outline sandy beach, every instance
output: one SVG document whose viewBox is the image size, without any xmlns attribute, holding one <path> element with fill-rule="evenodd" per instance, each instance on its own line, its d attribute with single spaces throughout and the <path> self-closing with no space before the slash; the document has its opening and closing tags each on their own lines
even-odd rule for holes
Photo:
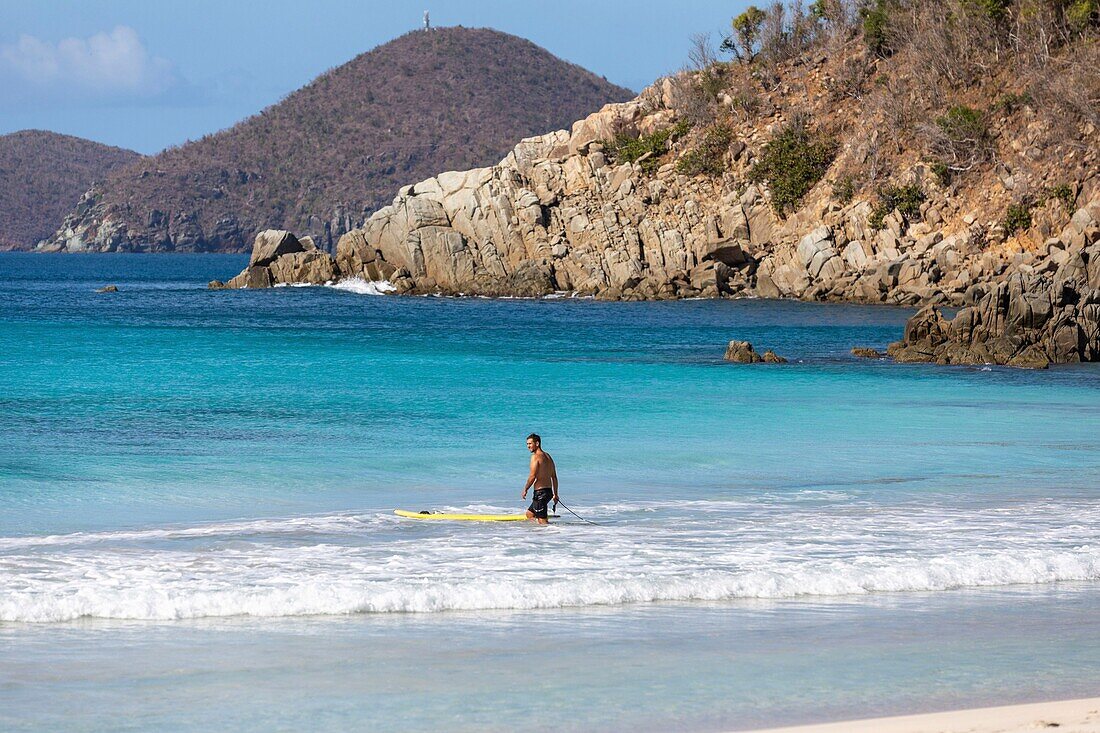
<svg viewBox="0 0 1100 733">
<path fill-rule="evenodd" d="M 1066 733 L 1100 733 L 1100 697 L 1083 699 L 972 709 L 926 714 L 847 721 L 832 723 L 769 729 L 757 733 L 1022 733 L 1030 731 L 1053 729 Z"/>
</svg>

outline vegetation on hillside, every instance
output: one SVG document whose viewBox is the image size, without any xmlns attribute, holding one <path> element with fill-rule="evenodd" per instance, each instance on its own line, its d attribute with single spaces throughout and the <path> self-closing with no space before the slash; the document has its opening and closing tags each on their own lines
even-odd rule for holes
<svg viewBox="0 0 1100 733">
<path fill-rule="evenodd" d="M 100 180 L 110 171 L 140 158 L 138 153 L 75 137 L 37 130 L 26 130 L 0 136 L 0 249 L 26 249 L 53 233 L 64 216 L 95 181 Z"/>
<path fill-rule="evenodd" d="M 727 187 L 742 188 L 750 182 L 763 183 L 775 210 L 783 216 L 797 209 L 821 179 L 829 179 L 833 200 L 845 205 L 858 195 L 873 202 L 876 223 L 896 209 L 903 220 L 917 219 L 927 204 L 921 170 L 944 196 L 985 195 L 992 180 L 1011 202 L 1001 203 L 1005 233 L 1026 229 L 1037 190 L 1058 189 L 1061 210 L 1070 210 L 1082 179 L 1096 177 L 1095 156 L 1100 140 L 1100 0 L 815 0 L 752 6 L 735 16 L 717 52 L 704 35 L 693 39 L 688 72 L 670 78 L 671 92 L 653 93 L 653 107 L 667 106 L 693 129 L 670 144 L 671 151 L 660 163 L 676 160 L 678 173 L 725 178 Z M 700 150 L 706 150 L 707 165 L 699 165 Z M 726 131 L 716 146 L 715 130 Z"/>
<path fill-rule="evenodd" d="M 805 118 L 797 117 L 766 143 L 757 162 L 749 174 L 749 180 L 756 182 L 767 182 L 770 188 L 772 205 L 778 214 L 782 215 L 797 208 L 803 197 L 824 175 L 831 164 L 836 152 L 836 142 L 829 136 L 812 132 Z"/>
</svg>

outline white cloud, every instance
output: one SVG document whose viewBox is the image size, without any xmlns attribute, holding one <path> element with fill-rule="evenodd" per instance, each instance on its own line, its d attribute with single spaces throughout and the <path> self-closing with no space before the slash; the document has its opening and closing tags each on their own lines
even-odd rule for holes
<svg viewBox="0 0 1100 733">
<path fill-rule="evenodd" d="M 167 91 L 177 82 L 171 63 L 162 58 L 151 56 L 133 28 L 121 25 L 108 32 L 102 32 L 85 39 L 66 38 L 55 44 L 29 35 L 22 35 L 17 42 L 0 46 L 0 75 L 19 83 L 23 91 L 49 96 L 56 94 L 75 94 L 97 97 L 154 97 Z"/>
</svg>

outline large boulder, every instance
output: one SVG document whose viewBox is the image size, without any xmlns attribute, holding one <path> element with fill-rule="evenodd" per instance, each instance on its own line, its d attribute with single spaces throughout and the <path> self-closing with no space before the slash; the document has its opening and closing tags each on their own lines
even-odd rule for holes
<svg viewBox="0 0 1100 733">
<path fill-rule="evenodd" d="M 748 364 L 762 362 L 762 358 L 755 350 L 749 341 L 731 340 L 728 345 L 724 357 L 725 360 L 730 362 Z"/>
<path fill-rule="evenodd" d="M 267 267 L 261 266 L 254 267 L 250 266 L 235 277 L 226 282 L 214 280 L 208 285 L 212 289 L 245 289 L 268 288 L 275 284 Z"/>
<path fill-rule="evenodd" d="M 249 267 L 266 266 L 282 255 L 305 251 L 305 247 L 290 231 L 280 230 L 266 230 L 259 233 L 255 238 L 249 263 Z"/>
<path fill-rule="evenodd" d="M 339 276 L 334 258 L 328 254 L 317 250 L 311 250 L 284 255 L 278 258 L 268 266 L 273 282 L 279 284 L 323 284 L 336 280 Z"/>
<path fill-rule="evenodd" d="M 226 282 L 215 280 L 209 283 L 209 289 L 252 289 L 294 284 L 323 284 L 339 279 L 341 272 L 334 257 L 317 249 L 311 238 L 305 237 L 300 240 L 289 232 L 280 230 L 268 230 L 257 234 L 249 264 L 240 274 Z"/>
</svg>

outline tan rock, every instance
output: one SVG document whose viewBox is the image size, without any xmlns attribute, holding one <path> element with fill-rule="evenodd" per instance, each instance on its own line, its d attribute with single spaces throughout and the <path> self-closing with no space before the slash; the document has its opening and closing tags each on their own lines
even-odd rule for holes
<svg viewBox="0 0 1100 733">
<path fill-rule="evenodd" d="M 324 284 L 338 279 L 338 273 L 335 259 L 326 253 L 315 249 L 306 251 L 287 254 L 278 258 L 267 267 L 273 284 Z"/>
<path fill-rule="evenodd" d="M 271 263 L 278 257 L 284 254 L 303 251 L 304 247 L 294 235 L 284 230 L 266 230 L 256 235 L 249 263 L 249 267 L 265 266 Z"/>
</svg>

